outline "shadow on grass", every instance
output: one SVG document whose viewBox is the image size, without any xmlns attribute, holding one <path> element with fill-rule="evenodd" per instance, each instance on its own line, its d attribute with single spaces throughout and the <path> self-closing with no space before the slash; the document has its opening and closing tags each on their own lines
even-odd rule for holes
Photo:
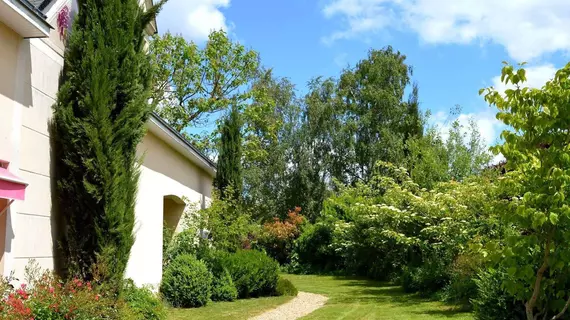
<svg viewBox="0 0 570 320">
<path fill-rule="evenodd" d="M 350 304 L 354 303 L 365 304 L 388 303 L 408 306 L 421 305 L 423 310 L 411 311 L 416 314 L 425 315 L 437 315 L 445 317 L 452 317 L 456 315 L 469 312 L 463 306 L 444 304 L 439 307 L 435 305 L 425 305 L 434 302 L 440 302 L 432 298 L 411 293 L 406 293 L 402 288 L 391 283 L 376 281 L 359 277 L 355 277 L 335 276 L 334 279 L 344 282 L 337 284 L 341 287 L 345 287 L 354 288 L 344 293 L 339 295 L 330 300 L 328 304 Z"/>
</svg>

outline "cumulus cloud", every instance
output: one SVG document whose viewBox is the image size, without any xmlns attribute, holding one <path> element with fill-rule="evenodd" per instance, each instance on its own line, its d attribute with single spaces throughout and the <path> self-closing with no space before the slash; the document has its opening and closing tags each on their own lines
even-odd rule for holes
<svg viewBox="0 0 570 320">
<path fill-rule="evenodd" d="M 212 30 L 218 30 L 222 29 L 227 31 L 229 28 L 229 24 L 224 14 L 221 10 L 230 6 L 230 0 L 170 0 L 165 6 L 158 18 L 161 30 L 184 34 L 187 39 L 201 42 L 205 41 Z"/>
<path fill-rule="evenodd" d="M 517 61 L 526 61 L 542 56 L 543 54 L 561 51 L 567 52 L 570 48 L 570 7 L 567 0 L 500 0 L 463 0 L 459 1 L 441 0 L 329 0 L 323 8 L 322 12 L 324 16 L 331 19 L 336 18 L 343 22 L 342 28 L 323 38 L 324 42 L 329 43 L 341 39 L 346 39 L 378 32 L 384 29 L 395 29 L 410 30 L 418 34 L 421 40 L 427 43 L 484 43 L 489 42 L 504 46 L 510 56 Z"/>
</svg>

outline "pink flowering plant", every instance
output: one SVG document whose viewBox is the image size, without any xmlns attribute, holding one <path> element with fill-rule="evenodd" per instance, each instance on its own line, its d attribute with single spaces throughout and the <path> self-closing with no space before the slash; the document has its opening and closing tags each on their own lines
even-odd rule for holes
<svg viewBox="0 0 570 320">
<path fill-rule="evenodd" d="M 45 272 L 28 283 L 13 287 L 9 283 L 11 279 L 0 280 L 0 288 L 3 292 L 0 303 L 0 319 L 23 320 L 39 319 L 44 320 L 57 320 L 78 319 L 82 320 L 101 319 L 123 319 L 122 312 L 126 310 L 120 300 L 116 298 L 115 294 L 94 283 L 75 278 L 68 281 L 62 281 L 49 272 Z"/>
</svg>

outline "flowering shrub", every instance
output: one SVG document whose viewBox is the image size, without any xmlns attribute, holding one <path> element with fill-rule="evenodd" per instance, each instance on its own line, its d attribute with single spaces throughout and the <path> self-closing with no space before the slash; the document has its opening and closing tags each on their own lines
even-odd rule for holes
<svg viewBox="0 0 570 320">
<path fill-rule="evenodd" d="M 41 319 L 58 320 L 79 319 L 83 320 L 100 319 L 122 319 L 129 318 L 129 311 L 121 301 L 109 290 L 92 282 L 86 282 L 79 279 L 75 279 L 65 282 L 60 280 L 51 273 L 45 272 L 36 279 L 31 280 L 29 285 L 23 284 L 14 288 L 9 283 L 10 279 L 1 279 L 0 284 L 0 290 L 2 290 L 2 297 L 0 303 L 0 319 L 20 320 Z"/>
<path fill-rule="evenodd" d="M 301 233 L 301 228 L 306 219 L 300 214 L 301 210 L 301 207 L 297 207 L 293 210 L 289 210 L 287 217 L 283 220 L 275 217 L 273 221 L 264 224 L 262 233 L 259 242 L 264 247 L 268 254 L 282 264 L 290 262 L 290 257 L 295 239 L 297 239 Z"/>
</svg>

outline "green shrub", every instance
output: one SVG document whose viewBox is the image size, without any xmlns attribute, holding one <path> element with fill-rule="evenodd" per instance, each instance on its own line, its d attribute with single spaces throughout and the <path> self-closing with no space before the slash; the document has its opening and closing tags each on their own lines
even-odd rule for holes
<svg viewBox="0 0 570 320">
<path fill-rule="evenodd" d="M 277 296 L 297 296 L 298 292 L 297 288 L 296 288 L 290 280 L 282 278 L 279 278 L 279 279 L 277 283 L 276 290 L 275 292 Z"/>
<path fill-rule="evenodd" d="M 130 310 L 133 320 L 161 320 L 166 319 L 166 312 L 162 302 L 158 298 L 151 290 L 145 287 L 141 288 L 137 287 L 132 280 L 128 279 L 125 282 L 122 292 L 123 298 Z"/>
<path fill-rule="evenodd" d="M 211 295 L 212 275 L 203 262 L 198 260 L 192 255 L 180 255 L 170 263 L 164 273 L 160 289 L 166 300 L 175 307 L 198 307 L 206 305 Z"/>
<path fill-rule="evenodd" d="M 506 273 L 496 270 L 488 270 L 480 273 L 478 277 L 475 281 L 478 291 L 477 296 L 472 302 L 476 319 L 481 320 L 514 320 L 526 318 L 523 304 L 521 301 L 517 301 L 503 289 L 502 284 L 508 280 Z"/>
<path fill-rule="evenodd" d="M 230 253 L 220 250 L 216 250 L 206 246 L 201 246 L 198 251 L 197 257 L 204 262 L 212 274 L 213 275 L 211 300 L 216 301 L 234 301 L 237 297 L 237 289 L 234 284 L 231 275 L 227 269 L 223 264 L 225 260 Z"/>
<path fill-rule="evenodd" d="M 445 286 L 449 279 L 446 266 L 444 264 L 436 262 L 427 262 L 418 267 L 404 267 L 402 273 L 401 280 L 401 284 L 405 292 L 419 292 L 426 294 L 434 293 L 441 289 Z"/>
<path fill-rule="evenodd" d="M 339 260 L 330 246 L 333 240 L 333 234 L 334 226 L 329 223 L 321 222 L 311 225 L 307 225 L 303 230 L 299 238 L 295 241 L 293 253 L 292 264 L 297 264 L 292 271 L 299 272 L 305 269 L 316 272 L 334 270 Z"/>
<path fill-rule="evenodd" d="M 238 294 L 236 286 L 234 284 L 230 274 L 227 270 L 228 269 L 225 269 L 217 274 L 215 274 L 213 278 L 211 299 L 214 301 L 233 301 L 237 299 Z"/>
<path fill-rule="evenodd" d="M 480 259 L 478 257 L 469 255 L 459 255 L 454 262 L 450 271 L 450 281 L 444 289 L 442 295 L 442 299 L 446 302 L 462 305 L 471 308 L 471 299 L 476 298 L 477 294 L 477 285 L 475 281 L 477 274 L 482 267 Z"/>
<path fill-rule="evenodd" d="M 197 248 L 196 233 L 194 229 L 187 229 L 175 235 L 169 245 L 165 246 L 164 242 L 163 245 L 164 252 L 163 261 L 163 267 L 166 268 L 170 262 L 171 262 L 181 255 L 192 255 L 196 254 Z"/>
<path fill-rule="evenodd" d="M 273 294 L 275 291 L 278 279 L 278 274 L 279 266 L 277 262 L 262 252 L 254 250 L 243 250 L 232 254 L 226 255 L 223 259 L 222 265 L 228 270 L 237 289 L 239 298 L 266 296 Z"/>
</svg>

